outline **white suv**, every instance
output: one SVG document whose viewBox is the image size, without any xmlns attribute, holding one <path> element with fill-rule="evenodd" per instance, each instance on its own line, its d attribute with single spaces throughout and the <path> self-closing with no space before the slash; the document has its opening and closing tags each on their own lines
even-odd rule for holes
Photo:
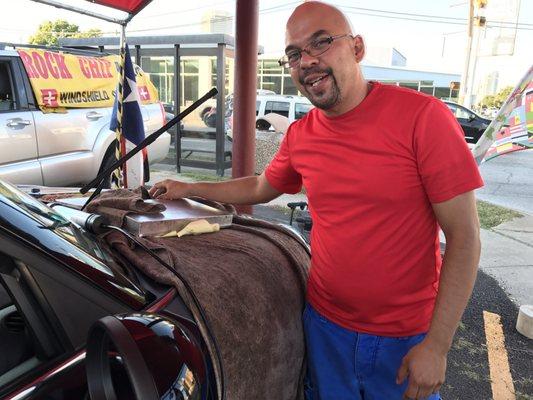
<svg viewBox="0 0 533 400">
<path fill-rule="evenodd" d="M 271 120 L 263 118 L 269 114 L 279 114 L 287 119 L 287 126 L 291 123 L 301 118 L 314 107 L 307 98 L 301 96 L 269 94 L 258 94 L 256 98 L 256 128 L 259 130 L 267 130 L 271 129 Z M 226 133 L 231 139 L 232 135 L 232 112 L 226 122 Z M 232 107 L 231 103 L 228 107 Z"/>
<path fill-rule="evenodd" d="M 307 98 L 299 96 L 287 95 L 258 95 L 256 103 L 256 116 L 261 117 L 271 113 L 275 113 L 284 116 L 289 119 L 289 124 L 301 118 L 314 107 Z"/>
</svg>

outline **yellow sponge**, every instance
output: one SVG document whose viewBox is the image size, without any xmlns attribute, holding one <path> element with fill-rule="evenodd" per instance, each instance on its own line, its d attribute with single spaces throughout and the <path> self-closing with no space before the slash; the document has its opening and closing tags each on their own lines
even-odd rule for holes
<svg viewBox="0 0 533 400">
<path fill-rule="evenodd" d="M 204 219 L 196 220 L 191 222 L 178 232 L 179 231 L 172 231 L 159 237 L 176 237 L 174 236 L 181 237 L 187 235 L 198 235 L 198 234 L 215 232 L 220 230 L 220 225 L 217 223 L 212 224 Z"/>
</svg>

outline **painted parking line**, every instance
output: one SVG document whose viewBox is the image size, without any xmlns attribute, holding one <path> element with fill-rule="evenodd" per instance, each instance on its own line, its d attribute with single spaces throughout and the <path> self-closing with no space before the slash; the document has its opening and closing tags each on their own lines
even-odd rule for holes
<svg viewBox="0 0 533 400">
<path fill-rule="evenodd" d="M 484 322 L 488 356 L 492 392 L 493 394 L 493 400 L 516 400 L 515 391 L 510 369 L 507 352 L 505 346 L 503 330 L 499 315 L 485 311 L 483 311 Z"/>
</svg>

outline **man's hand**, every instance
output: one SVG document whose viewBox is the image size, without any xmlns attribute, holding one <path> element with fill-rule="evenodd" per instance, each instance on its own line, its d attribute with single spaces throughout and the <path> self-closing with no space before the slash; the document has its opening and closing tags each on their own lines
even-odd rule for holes
<svg viewBox="0 0 533 400">
<path fill-rule="evenodd" d="M 200 182 L 188 183 L 171 180 L 166 180 L 156 183 L 149 191 L 150 195 L 154 198 L 169 200 L 195 196 L 210 200 L 224 203 L 239 204 L 254 204 L 267 202 L 277 197 L 281 194 L 269 184 L 263 172 L 260 176 L 251 176 L 220 182 Z"/>
<path fill-rule="evenodd" d="M 398 372 L 396 383 L 400 384 L 408 377 L 409 384 L 407 389 L 404 394 L 404 399 L 424 399 L 434 393 L 438 392 L 444 381 L 445 377 L 447 358 L 447 354 L 432 344 L 425 340 L 413 347 L 404 358 Z"/>
<path fill-rule="evenodd" d="M 189 184 L 184 182 L 176 181 L 168 179 L 157 183 L 150 189 L 149 193 L 152 198 L 165 199 L 169 200 L 173 199 L 177 199 L 185 197 L 189 195 Z"/>
</svg>

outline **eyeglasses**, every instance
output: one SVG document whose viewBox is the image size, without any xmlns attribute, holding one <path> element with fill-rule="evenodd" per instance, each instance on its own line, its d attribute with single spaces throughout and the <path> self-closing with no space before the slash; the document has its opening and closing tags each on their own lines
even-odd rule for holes
<svg viewBox="0 0 533 400">
<path fill-rule="evenodd" d="M 279 65 L 286 68 L 296 68 L 300 63 L 302 56 L 303 51 L 309 55 L 309 56 L 314 57 L 320 56 L 330 49 L 331 45 L 333 41 L 341 38 L 348 37 L 353 38 L 352 34 L 343 34 L 341 35 L 322 37 L 318 38 L 309 43 L 307 46 L 302 49 L 295 49 L 291 50 L 284 56 L 278 60 Z"/>
</svg>

